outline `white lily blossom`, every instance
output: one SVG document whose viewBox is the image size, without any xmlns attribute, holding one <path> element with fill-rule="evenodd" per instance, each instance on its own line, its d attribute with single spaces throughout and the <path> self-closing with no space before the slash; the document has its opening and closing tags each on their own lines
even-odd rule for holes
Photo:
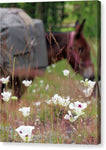
<svg viewBox="0 0 106 150">
<path fill-rule="evenodd" d="M 23 107 L 18 110 L 22 112 L 24 117 L 28 117 L 30 114 L 30 107 Z"/>
<path fill-rule="evenodd" d="M 70 98 L 69 97 L 65 98 L 67 99 L 63 98 L 57 94 L 56 94 L 51 98 L 52 99 L 45 102 L 49 104 L 53 103 L 55 105 L 68 106 L 70 102 L 69 100 Z"/>
<path fill-rule="evenodd" d="M 74 109 L 76 114 L 79 115 L 85 114 L 84 113 L 83 111 L 86 107 L 87 109 L 87 103 L 83 102 L 85 103 L 82 103 L 78 101 L 77 102 L 71 103 L 70 103 L 69 107 L 70 109 Z"/>
<path fill-rule="evenodd" d="M 85 79 L 85 81 L 81 80 L 80 83 L 83 83 L 86 88 L 83 90 L 83 92 L 85 95 L 85 97 L 87 97 L 91 96 L 92 93 L 95 85 L 97 83 L 94 81 L 90 81 L 92 80 Z"/>
<path fill-rule="evenodd" d="M 72 115 L 71 111 L 68 111 L 68 115 L 67 113 L 64 117 L 64 119 L 71 121 L 69 122 L 74 122 L 79 116 L 80 115 L 74 116 Z"/>
<path fill-rule="evenodd" d="M 0 80 L 3 84 L 7 84 L 9 81 L 10 76 L 7 76 L 5 79 L 4 77 L 0 79 Z"/>
<path fill-rule="evenodd" d="M 40 80 L 40 84 L 43 84 L 45 82 L 42 80 Z"/>
<path fill-rule="evenodd" d="M 50 68 L 50 66 L 47 66 L 46 69 L 49 70 Z"/>
<path fill-rule="evenodd" d="M 23 80 L 22 83 L 27 87 L 31 86 L 32 82 L 32 80 L 28 81 L 30 80 Z"/>
<path fill-rule="evenodd" d="M 24 142 L 28 142 L 32 141 L 32 130 L 36 127 L 32 126 L 26 126 L 22 125 L 15 130 L 17 132 Z"/>
<path fill-rule="evenodd" d="M 91 88 L 85 88 L 87 89 L 83 89 L 82 92 L 84 93 L 85 97 L 87 97 L 91 96 L 91 95 L 93 91 L 93 89 Z"/>
<path fill-rule="evenodd" d="M 5 92 L 4 90 L 4 92 L 0 94 L 3 96 L 3 100 L 7 102 L 9 101 L 11 96 L 11 92 Z"/>
<path fill-rule="evenodd" d="M 54 68 L 57 66 L 54 64 L 51 65 L 53 69 Z"/>
<path fill-rule="evenodd" d="M 94 81 L 88 80 L 86 77 L 85 81 L 82 80 L 79 82 L 85 84 L 83 85 L 90 88 L 94 88 L 94 85 L 97 83 Z"/>
<path fill-rule="evenodd" d="M 34 93 L 37 91 L 34 89 L 31 91 Z"/>
<path fill-rule="evenodd" d="M 70 71 L 66 69 L 62 71 L 64 76 L 69 76 L 70 72 Z"/>
</svg>

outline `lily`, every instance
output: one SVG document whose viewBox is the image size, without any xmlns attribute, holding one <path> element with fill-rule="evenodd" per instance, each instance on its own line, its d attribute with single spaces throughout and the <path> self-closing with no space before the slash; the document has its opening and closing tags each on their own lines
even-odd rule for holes
<svg viewBox="0 0 106 150">
<path fill-rule="evenodd" d="M 28 81 L 30 80 L 23 80 L 22 83 L 27 87 L 31 86 L 32 82 L 32 80 Z"/>
<path fill-rule="evenodd" d="M 22 125 L 15 130 L 19 135 L 22 139 L 23 141 L 28 142 L 32 141 L 32 130 L 36 127 L 32 126 L 26 126 Z"/>
<path fill-rule="evenodd" d="M 65 98 L 67 99 L 63 98 L 57 94 L 55 94 L 51 99 L 51 100 L 45 102 L 49 104 L 53 103 L 54 105 L 67 106 L 69 105 L 70 101 L 69 100 L 70 98 L 69 97 Z"/>
<path fill-rule="evenodd" d="M 5 79 L 4 77 L 0 79 L 0 80 L 3 84 L 7 84 L 9 81 L 10 76 L 7 76 Z"/>
<path fill-rule="evenodd" d="M 94 81 L 88 80 L 86 77 L 85 81 L 81 80 L 80 83 L 83 83 L 85 87 L 94 88 L 94 86 L 96 82 Z"/>
<path fill-rule="evenodd" d="M 51 65 L 53 69 L 54 68 L 57 66 L 54 64 Z"/>
<path fill-rule="evenodd" d="M 7 102 L 9 101 L 11 96 L 11 92 L 5 92 L 4 90 L 4 92 L 0 94 L 3 96 L 3 100 Z"/>
<path fill-rule="evenodd" d="M 30 114 L 30 107 L 23 107 L 18 110 L 22 112 L 24 117 L 28 117 Z"/>
<path fill-rule="evenodd" d="M 71 111 L 68 111 L 68 115 L 67 113 L 64 117 L 64 119 L 71 121 L 69 122 L 74 122 L 79 116 L 80 115 L 74 116 L 72 115 Z"/>
<path fill-rule="evenodd" d="M 70 103 L 69 107 L 70 109 L 74 109 L 76 114 L 79 115 L 81 115 L 85 113 L 81 110 L 85 110 L 83 109 L 87 108 L 87 103 L 83 102 L 85 103 L 82 103 L 78 101 L 77 102 L 71 103 Z"/>
<path fill-rule="evenodd" d="M 70 72 L 70 71 L 66 69 L 62 71 L 64 76 L 69 76 Z"/>
</svg>

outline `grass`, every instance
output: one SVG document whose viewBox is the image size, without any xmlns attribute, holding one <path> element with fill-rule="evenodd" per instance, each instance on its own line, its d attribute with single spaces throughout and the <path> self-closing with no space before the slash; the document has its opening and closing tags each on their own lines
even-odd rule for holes
<svg viewBox="0 0 106 150">
<path fill-rule="evenodd" d="M 19 127 L 21 125 L 31 125 L 35 127 L 33 131 L 33 138 L 32 142 L 35 143 L 66 143 L 71 144 L 69 143 L 81 144 L 79 143 L 86 144 L 98 144 L 99 142 L 98 137 L 100 137 L 98 127 L 98 118 L 99 120 L 98 112 L 97 97 L 89 96 L 91 97 L 86 98 L 82 91 L 84 87 L 81 85 L 80 81 L 82 78 L 79 74 L 75 74 L 73 70 L 66 60 L 62 60 L 62 61 L 56 63 L 54 69 L 52 65 L 47 68 L 45 73 L 44 76 L 40 77 L 36 77 L 31 86 L 28 88 L 26 90 L 20 101 L 13 101 L 11 100 L 7 103 L 3 103 L 1 109 L 3 110 L 4 114 L 2 113 L 0 117 L 1 118 L 0 123 L 0 141 L 23 142 L 21 138 L 19 136 L 15 131 L 15 129 Z M 90 103 L 86 109 L 84 110 L 85 114 L 79 117 L 76 121 L 72 123 L 64 119 L 65 114 L 66 114 L 69 109 L 69 107 L 64 107 L 49 105 L 44 101 L 51 99 L 56 93 L 63 97 L 65 97 L 69 96 L 70 98 L 70 102 L 80 101 L 81 102 L 86 102 L 90 101 Z M 31 108 L 31 114 L 25 119 L 22 114 L 22 113 L 18 111 L 18 109 L 25 106 Z M 64 77 L 62 72 L 65 68 L 66 69 L 70 70 L 70 76 L 68 77 Z M 36 106 L 36 102 L 41 102 L 40 106 Z M 7 115 L 7 119 L 5 118 L 5 114 Z M 45 88 L 48 86 L 49 84 L 49 88 Z"/>
</svg>

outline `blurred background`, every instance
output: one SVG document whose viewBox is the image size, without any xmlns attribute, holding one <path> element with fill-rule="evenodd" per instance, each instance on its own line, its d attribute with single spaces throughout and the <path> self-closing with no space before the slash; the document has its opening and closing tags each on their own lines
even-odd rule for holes
<svg viewBox="0 0 106 150">
<path fill-rule="evenodd" d="M 52 32 L 53 31 L 60 32 L 60 31 L 64 32 L 73 30 L 73 26 L 76 21 L 77 20 L 82 21 L 85 17 L 86 19 L 86 26 L 84 29 L 84 33 L 86 37 L 95 38 L 97 37 L 98 24 L 98 15 L 100 15 L 100 13 L 98 11 L 97 7 L 99 7 L 98 3 L 97 1 L 74 1 L 68 2 L 64 1 L 66 2 L 44 2 L 26 3 L 8 3 L 0 4 L 0 7 L 5 7 L 22 8 L 26 12 L 33 18 L 42 19 L 45 27 L 46 32 L 47 30 L 48 32 L 50 27 Z"/>
</svg>

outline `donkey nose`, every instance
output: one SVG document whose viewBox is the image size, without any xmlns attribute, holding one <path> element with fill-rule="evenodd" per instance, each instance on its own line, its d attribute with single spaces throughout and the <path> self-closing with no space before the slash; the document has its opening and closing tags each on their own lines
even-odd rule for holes
<svg viewBox="0 0 106 150">
<path fill-rule="evenodd" d="M 87 78 L 93 81 L 95 77 L 94 74 L 94 70 L 92 66 L 90 66 L 88 67 L 83 70 L 83 77 L 86 78 Z"/>
<path fill-rule="evenodd" d="M 87 78 L 89 80 L 94 81 L 95 77 L 94 75 L 89 77 L 88 76 L 83 78 L 85 79 L 84 80 Z"/>
</svg>

